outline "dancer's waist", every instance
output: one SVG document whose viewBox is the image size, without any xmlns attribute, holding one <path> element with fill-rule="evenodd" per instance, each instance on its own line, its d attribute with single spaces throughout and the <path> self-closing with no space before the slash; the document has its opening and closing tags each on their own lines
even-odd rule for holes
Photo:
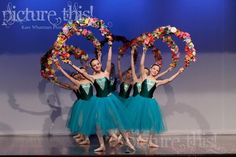
<svg viewBox="0 0 236 157">
<path fill-rule="evenodd" d="M 99 93 L 101 94 L 96 94 L 97 97 L 106 97 L 111 95 L 111 93 Z"/>
</svg>

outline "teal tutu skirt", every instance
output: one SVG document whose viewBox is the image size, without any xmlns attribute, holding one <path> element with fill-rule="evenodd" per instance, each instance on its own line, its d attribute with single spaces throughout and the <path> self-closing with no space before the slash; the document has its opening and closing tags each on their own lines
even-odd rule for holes
<svg viewBox="0 0 236 157">
<path fill-rule="evenodd" d="M 127 118 L 127 113 L 128 115 L 126 108 L 119 99 L 119 98 L 112 93 L 108 96 L 106 97 L 96 97 L 96 109 L 94 110 L 95 112 L 93 113 L 95 116 L 96 125 L 103 135 L 107 135 L 110 131 L 114 130 L 125 131 L 132 126 L 131 125 L 130 121 Z"/>
<path fill-rule="evenodd" d="M 143 97 L 139 95 L 133 97 L 132 96 L 128 105 L 128 109 L 129 113 L 128 117 L 130 118 L 132 126 L 130 127 L 133 128 L 129 131 L 140 132 L 144 132 L 161 133 L 165 131 L 166 131 L 166 127 L 164 120 L 162 116 L 162 113 L 159 105 L 155 99 Z"/>
<path fill-rule="evenodd" d="M 118 98 L 120 102 L 120 104 L 121 104 L 123 109 L 126 110 L 127 110 L 127 108 L 127 107 L 131 100 L 129 99 L 132 97 L 126 98 L 124 98 L 118 95 L 120 94 L 116 92 L 112 92 L 112 94 Z M 125 116 L 127 116 L 126 114 Z M 124 106 L 124 107 L 123 108 L 123 106 Z M 127 112 L 128 112 L 129 111 L 127 111 Z"/>
<path fill-rule="evenodd" d="M 76 100 L 72 107 L 70 112 L 69 114 L 69 118 L 67 122 L 67 127 L 71 132 L 72 133 L 79 133 L 85 135 L 89 135 L 94 134 L 96 133 L 95 120 L 95 115 L 93 115 L 95 108 L 95 98 L 93 95 L 89 100 L 85 100 L 79 99 L 81 100 Z"/>
</svg>

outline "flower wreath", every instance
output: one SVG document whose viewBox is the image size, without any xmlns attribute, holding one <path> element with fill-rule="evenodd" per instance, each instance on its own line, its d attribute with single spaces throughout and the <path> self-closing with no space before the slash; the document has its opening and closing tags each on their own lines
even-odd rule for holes
<svg viewBox="0 0 236 157">
<path fill-rule="evenodd" d="M 152 48 L 153 56 L 154 54 L 155 63 L 161 66 L 162 66 L 162 62 L 161 51 L 157 48 L 154 45 L 155 38 L 154 37 L 153 33 L 143 33 L 138 37 L 130 41 L 130 43 L 125 44 L 119 49 L 119 53 L 120 55 L 124 55 L 124 54 L 129 47 L 136 46 L 144 45 L 148 47 L 148 48 Z M 164 40 L 162 41 L 167 43 L 168 47 L 175 47 L 174 51 L 176 55 L 178 52 L 178 47 L 172 39 L 171 37 L 168 41 Z M 170 64 L 170 66 L 173 66 L 175 64 Z M 178 61 L 174 62 L 177 63 L 177 62 Z M 173 59 L 172 60 L 173 62 Z"/>
<path fill-rule="evenodd" d="M 56 57 L 52 52 L 53 48 L 50 48 L 42 58 L 41 56 L 41 76 L 46 79 L 56 83 L 61 83 L 58 80 L 58 79 L 55 74 L 56 69 L 54 68 L 53 64 L 56 58 Z M 64 51 L 66 51 L 68 55 L 66 56 L 61 55 L 60 58 L 65 60 L 66 59 L 71 55 L 72 55 L 76 58 L 74 59 L 82 59 L 83 61 L 87 61 L 88 59 L 87 55 L 86 55 L 85 51 L 82 50 L 71 45 L 65 45 L 67 46 L 63 46 Z M 83 57 L 85 58 L 82 58 Z"/>
<path fill-rule="evenodd" d="M 71 23 L 66 24 L 62 29 L 63 31 L 59 34 L 57 39 L 55 43 L 54 44 L 54 48 L 53 52 L 54 54 L 58 54 L 61 56 L 66 56 L 66 59 L 62 61 L 64 61 L 64 62 L 68 61 L 68 54 L 65 54 L 68 52 L 63 51 L 63 45 L 65 45 L 65 43 L 75 32 L 77 35 L 81 35 L 83 36 L 87 39 L 92 42 L 97 51 L 101 51 L 101 45 L 98 39 L 94 36 L 92 32 L 86 29 L 85 29 L 81 27 L 86 27 L 91 26 L 100 30 L 101 34 L 107 38 L 108 40 L 112 40 L 112 38 L 110 38 L 112 34 L 111 33 L 104 24 L 104 22 L 103 21 L 96 18 L 82 18 L 82 19 L 75 21 Z"/>
<path fill-rule="evenodd" d="M 53 56 L 52 52 L 53 48 L 51 48 L 44 54 L 46 55 L 42 56 L 40 61 L 41 63 L 41 76 L 46 79 L 55 81 L 58 79 L 55 76 L 55 71 L 53 67 L 53 60 L 52 56 Z"/>
<path fill-rule="evenodd" d="M 112 40 L 111 36 L 111 32 L 105 26 L 103 21 L 96 18 L 82 18 L 82 19 L 69 23 L 65 24 L 62 29 L 62 32 L 59 33 L 56 42 L 54 43 L 54 47 L 47 52 L 46 55 L 41 58 L 41 74 L 44 78 L 48 79 L 53 82 L 59 81 L 55 75 L 55 71 L 53 68 L 53 63 L 59 65 L 59 63 L 57 59 L 58 54 L 63 62 L 68 62 L 71 55 L 74 55 L 76 59 L 81 59 L 81 60 L 86 62 L 86 64 L 89 59 L 88 56 L 84 51 L 79 49 L 72 46 L 67 46 L 65 43 L 70 37 L 76 33 L 77 35 L 81 35 L 83 36 L 90 41 L 91 41 L 97 50 L 101 50 L 101 45 L 98 39 L 94 36 L 92 32 L 86 29 L 80 27 L 91 26 L 99 29 L 102 35 L 106 37 L 108 40 Z"/>
<path fill-rule="evenodd" d="M 136 45 L 141 46 L 139 45 L 144 45 L 149 48 L 152 48 L 152 51 L 154 55 L 155 63 L 161 66 L 162 66 L 162 62 L 161 51 L 157 48 L 154 45 L 155 40 L 157 39 L 156 37 L 157 35 L 153 32 L 151 33 L 144 33 L 140 36 L 135 39 L 132 45 Z M 169 66 L 171 67 L 175 67 L 177 64 L 179 60 L 179 49 L 177 45 L 174 41 L 170 36 L 161 36 L 158 38 L 162 39 L 163 42 L 167 44 L 167 45 L 170 49 L 172 54 L 172 61 Z"/>
<path fill-rule="evenodd" d="M 167 26 L 163 26 L 154 30 L 153 34 L 156 39 L 163 38 L 164 36 L 164 40 L 166 40 L 168 41 L 170 36 L 166 37 L 167 35 L 171 35 L 173 34 L 177 37 L 181 39 L 186 43 L 185 50 L 186 54 L 185 55 L 184 62 L 184 66 L 187 67 L 188 67 L 191 61 L 195 62 L 196 60 L 196 51 L 193 44 L 189 33 L 178 30 L 176 27 Z M 175 58 L 175 57 L 179 58 L 179 56 L 173 56 L 172 54 L 172 58 L 176 59 Z"/>
<path fill-rule="evenodd" d="M 129 45 L 130 41 L 124 36 L 114 35 L 112 35 L 113 43 L 114 41 L 121 42 L 122 42 L 123 46 L 122 44 L 122 48 L 124 45 Z M 106 43 L 108 42 L 108 39 L 105 39 L 100 42 L 101 43 L 101 47 L 103 47 L 105 44 Z M 134 57 L 134 63 L 136 63 L 137 59 L 137 52 L 135 52 Z M 123 56 L 123 54 L 118 53 L 118 56 L 119 54 L 122 58 Z M 97 51 L 96 48 L 95 51 Z M 128 46 L 127 49 L 129 48 Z"/>
</svg>

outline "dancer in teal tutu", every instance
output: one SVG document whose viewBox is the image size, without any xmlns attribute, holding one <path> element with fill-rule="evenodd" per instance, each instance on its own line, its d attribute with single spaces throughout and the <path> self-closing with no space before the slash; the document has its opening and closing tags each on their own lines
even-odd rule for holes
<svg viewBox="0 0 236 157">
<path fill-rule="evenodd" d="M 142 79 L 137 77 L 135 67 L 134 58 L 134 54 L 136 50 L 136 46 L 133 46 L 131 52 L 131 68 L 132 76 L 133 82 L 132 80 L 133 86 L 133 97 L 131 97 L 128 105 L 128 109 L 131 121 L 132 121 L 132 127 L 131 131 L 135 131 L 135 132 L 139 131 L 139 120 L 138 120 L 142 114 L 142 105 L 141 103 L 137 103 L 136 105 L 136 99 L 137 101 L 139 96 L 140 98 L 141 87 Z M 141 132 L 137 138 L 137 142 L 140 143 L 144 143 L 148 141 L 144 139 L 142 139 Z M 149 74 L 149 70 L 150 69 L 146 68 L 144 70 L 147 75 Z"/>
<path fill-rule="evenodd" d="M 161 133 L 166 130 L 165 124 L 164 121 L 160 107 L 158 103 L 154 98 L 153 100 L 153 94 L 155 90 L 158 86 L 166 84 L 172 81 L 180 74 L 184 71 L 184 68 L 180 68 L 177 73 L 176 73 L 169 78 L 167 79 L 161 80 L 157 79 L 159 71 L 160 71 L 160 66 L 157 64 L 153 64 L 149 70 L 150 72 L 148 75 L 145 71 L 144 65 L 147 48 L 144 46 L 142 55 L 140 63 L 141 77 L 142 81 L 141 87 L 140 96 L 135 99 L 133 103 L 139 104 L 142 108 L 142 113 L 137 113 L 139 123 L 139 126 L 134 127 L 138 127 L 139 131 L 147 131 L 150 133 L 149 136 L 148 146 L 151 147 L 155 147 L 153 148 L 160 147 L 152 142 L 152 138 L 153 134 L 157 133 Z"/>
<path fill-rule="evenodd" d="M 123 116 L 129 119 L 129 117 L 126 117 L 130 114 L 127 107 L 127 106 L 129 103 L 130 94 L 132 89 L 132 79 L 131 68 L 127 69 L 124 73 L 122 73 L 121 66 L 121 57 L 119 54 L 118 59 L 118 73 L 120 86 L 119 87 L 119 92 L 114 94 L 118 97 L 117 98 L 121 101 L 121 108 L 123 108 L 124 112 L 121 112 L 125 114 Z M 126 131 L 131 129 L 131 123 L 125 123 L 129 125 L 128 126 L 124 126 Z M 121 140 L 122 136 L 120 134 L 119 136 L 117 145 L 118 144 L 123 144 L 123 142 Z M 109 140 L 109 144 L 110 143 L 115 140 L 112 136 Z M 128 134 L 127 135 L 128 137 Z"/>
<path fill-rule="evenodd" d="M 114 63 L 111 63 L 111 67 L 110 78 L 110 89 L 113 94 L 117 95 L 117 91 L 116 93 L 118 81 L 116 76 L 115 67 Z M 98 51 L 97 54 L 97 58 L 100 63 L 101 61 L 102 55 L 101 51 Z"/>
<path fill-rule="evenodd" d="M 121 100 L 124 105 L 127 105 L 127 101 L 130 95 L 130 94 L 132 87 L 132 81 L 133 83 L 132 77 L 131 68 L 127 69 L 124 74 L 122 73 L 121 66 L 121 57 L 119 54 L 118 59 L 118 72 L 119 80 L 120 84 L 119 93 L 118 95 L 120 100 Z"/>
<path fill-rule="evenodd" d="M 120 130 L 121 133 L 125 139 L 127 146 L 131 148 L 133 150 L 135 150 L 133 145 L 132 145 L 127 137 L 124 133 L 125 129 L 124 126 L 128 126 L 125 124 L 128 122 L 126 118 L 121 116 L 123 116 L 122 112 L 124 112 L 120 106 L 121 106 L 119 99 L 111 93 L 110 86 L 110 82 L 109 78 L 111 69 L 112 49 L 112 41 L 108 41 L 109 47 L 107 63 L 105 71 L 102 71 L 102 66 L 98 59 L 92 59 L 90 63 L 91 66 L 95 73 L 93 75 L 89 75 L 81 70 L 70 62 L 68 62 L 71 66 L 83 75 L 89 80 L 92 82 L 96 90 L 96 97 L 94 103 L 95 106 L 94 111 L 92 114 L 95 115 L 96 120 L 95 127 L 96 125 L 98 140 L 99 138 L 100 147 L 94 150 L 94 151 L 98 152 L 105 151 L 105 146 L 103 138 L 103 135 L 107 135 L 111 132 L 109 131 L 116 129 Z M 116 136 L 114 133 L 112 136 Z"/>
<path fill-rule="evenodd" d="M 110 89 L 113 94 L 115 94 L 116 93 L 118 81 L 116 75 L 114 62 L 113 64 L 112 62 L 111 66 L 110 81 L 110 88 L 112 89 Z"/>
<path fill-rule="evenodd" d="M 141 133 L 144 131 L 140 129 L 140 120 L 142 116 L 141 116 L 143 112 L 143 104 L 141 103 L 137 103 L 135 102 L 139 102 L 141 89 L 142 82 L 143 80 L 141 76 L 139 77 L 137 77 L 135 69 L 134 58 L 134 53 L 136 49 L 136 45 L 132 47 L 131 56 L 131 65 L 133 81 L 133 97 L 131 97 L 131 100 L 129 104 L 129 109 L 128 109 L 131 114 L 130 114 L 132 121 L 132 131 L 139 132 L 139 137 L 138 135 L 137 142 L 139 143 L 143 143 L 147 142 L 147 140 L 142 138 Z M 161 73 L 158 73 L 157 78 L 158 78 L 164 75 L 168 72 L 172 70 L 172 67 L 169 67 L 168 69 Z M 149 75 L 150 71 L 147 67 L 144 67 L 144 71 L 145 75 Z M 140 68 L 141 70 L 141 67 Z"/>
<path fill-rule="evenodd" d="M 71 76 L 58 64 L 56 64 L 58 69 L 73 83 L 73 87 L 72 84 L 69 88 L 76 94 L 77 98 L 72 107 L 70 112 L 69 117 L 67 124 L 67 126 L 72 133 L 79 133 L 81 136 L 81 138 L 77 138 L 76 141 L 80 143 L 79 144 L 83 145 L 87 145 L 91 143 L 89 140 L 88 135 L 95 133 L 95 128 L 93 125 L 95 118 L 91 117 L 90 114 L 94 110 L 93 99 L 93 90 L 92 83 L 86 79 L 85 79 L 83 75 L 79 74 L 78 73 L 72 76 Z M 86 72 L 85 68 L 81 67 L 80 69 L 86 73 Z M 75 78 L 80 78 L 79 80 Z M 82 134 L 83 135 L 85 136 L 83 138 Z"/>
</svg>

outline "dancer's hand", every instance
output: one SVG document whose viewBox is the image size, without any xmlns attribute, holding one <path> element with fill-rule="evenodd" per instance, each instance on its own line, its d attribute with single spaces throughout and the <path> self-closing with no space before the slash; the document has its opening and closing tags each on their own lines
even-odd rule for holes
<svg viewBox="0 0 236 157">
<path fill-rule="evenodd" d="M 143 48 L 143 52 L 147 52 L 147 46 L 144 45 Z"/>
<path fill-rule="evenodd" d="M 71 60 L 67 60 L 63 61 L 67 64 L 71 64 L 70 65 L 72 64 Z"/>
<path fill-rule="evenodd" d="M 137 48 L 137 46 L 135 44 L 133 47 L 132 45 L 132 50 L 136 50 Z"/>
<path fill-rule="evenodd" d="M 108 45 L 111 46 L 112 46 L 112 36 L 108 36 Z"/>
<path fill-rule="evenodd" d="M 61 67 L 59 63 L 59 61 L 54 61 L 56 67 L 59 71 L 61 68 Z"/>
<path fill-rule="evenodd" d="M 182 73 L 185 69 L 182 67 L 177 71 L 180 73 Z"/>
<path fill-rule="evenodd" d="M 168 71 L 172 71 L 173 69 L 173 67 L 171 65 L 168 69 Z"/>
<path fill-rule="evenodd" d="M 108 44 L 111 48 L 112 44 L 112 41 L 108 41 Z"/>
</svg>

